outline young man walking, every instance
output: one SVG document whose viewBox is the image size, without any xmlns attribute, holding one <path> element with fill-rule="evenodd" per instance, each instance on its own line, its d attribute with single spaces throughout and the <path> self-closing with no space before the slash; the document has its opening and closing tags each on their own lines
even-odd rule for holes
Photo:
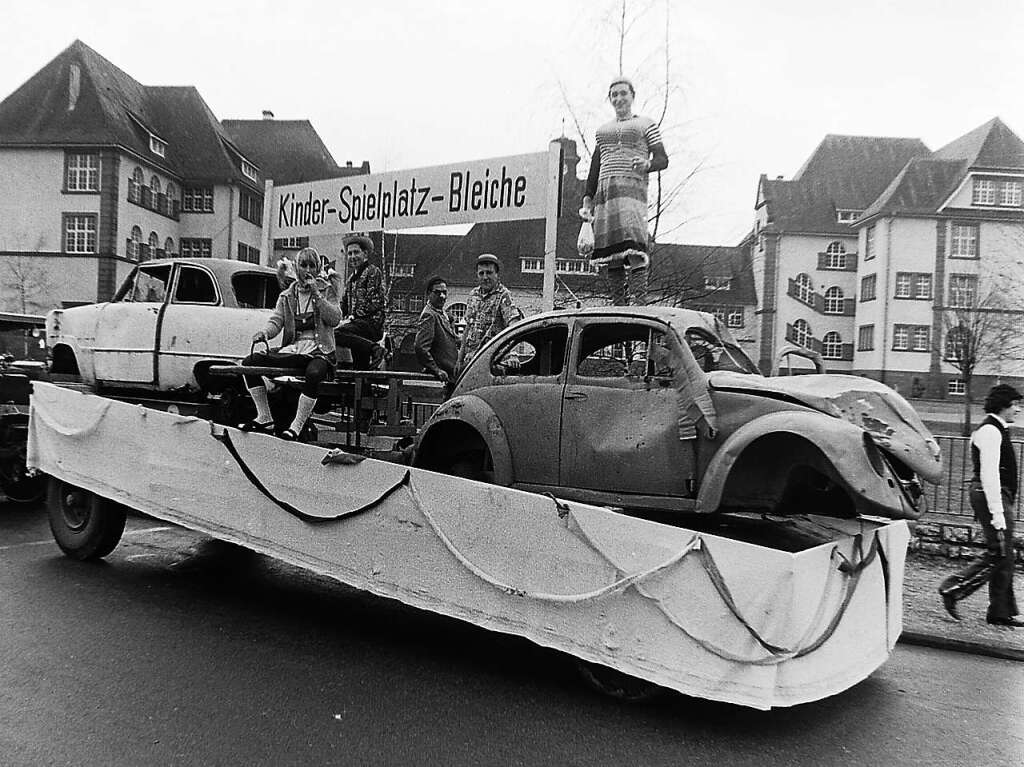
<svg viewBox="0 0 1024 767">
<path fill-rule="evenodd" d="M 1013 509 L 1018 490 L 1018 464 L 1009 433 L 1009 426 L 1020 412 L 1023 395 L 1010 385 L 1000 384 L 990 390 L 983 406 L 987 415 L 970 439 L 973 470 L 969 497 L 975 518 L 981 525 L 986 540 L 986 551 L 963 570 L 943 581 L 939 590 L 945 609 L 956 620 L 960 620 L 956 604 L 988 582 L 989 586 L 988 624 L 1014 628 L 1024 628 L 1024 621 L 1020 620 L 1013 588 L 1014 562 L 1014 526 Z"/>
</svg>

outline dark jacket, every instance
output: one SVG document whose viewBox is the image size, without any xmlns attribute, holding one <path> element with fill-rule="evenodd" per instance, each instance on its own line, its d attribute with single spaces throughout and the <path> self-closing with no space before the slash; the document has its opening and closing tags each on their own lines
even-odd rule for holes
<svg viewBox="0 0 1024 767">
<path fill-rule="evenodd" d="M 999 420 L 988 415 L 978 427 L 990 424 L 994 426 L 1000 431 L 1001 439 L 999 469 L 1000 483 L 1002 488 L 1009 493 L 1012 499 L 1016 498 L 1018 490 L 1018 468 L 1016 455 L 1007 429 Z M 973 481 L 981 482 L 981 470 L 980 451 L 971 443 L 971 453 L 973 468 Z"/>
<path fill-rule="evenodd" d="M 415 351 L 418 361 L 430 372 L 437 376 L 439 370 L 444 370 L 453 380 L 458 356 L 458 343 L 457 336 L 448 318 L 443 312 L 436 309 L 428 303 L 422 311 L 417 323 L 417 331 L 415 339 Z"/>
</svg>

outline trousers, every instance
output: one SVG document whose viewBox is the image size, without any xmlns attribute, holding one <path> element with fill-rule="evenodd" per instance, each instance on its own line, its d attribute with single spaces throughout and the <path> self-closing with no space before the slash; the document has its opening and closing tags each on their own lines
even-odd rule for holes
<svg viewBox="0 0 1024 767">
<path fill-rule="evenodd" d="M 969 497 L 975 518 L 981 524 L 986 544 L 985 551 L 973 560 L 963 569 L 943 582 L 939 590 L 958 601 L 969 596 L 987 582 L 989 590 L 988 620 L 1011 618 L 1019 614 L 1013 588 L 1014 566 L 1014 537 L 1013 500 L 1008 491 L 1003 491 L 1002 497 L 1006 527 L 1005 531 L 996 531 L 991 522 L 991 517 L 984 494 L 979 482 L 972 482 Z"/>
</svg>

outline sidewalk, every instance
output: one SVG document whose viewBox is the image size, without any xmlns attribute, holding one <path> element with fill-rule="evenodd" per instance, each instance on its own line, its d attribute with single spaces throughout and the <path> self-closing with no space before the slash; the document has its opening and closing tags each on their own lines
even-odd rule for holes
<svg viewBox="0 0 1024 767">
<path fill-rule="evenodd" d="M 1024 629 L 1014 629 L 991 626 L 985 620 L 988 587 L 984 587 L 958 605 L 962 620 L 958 624 L 945 611 L 937 591 L 941 579 L 965 565 L 963 560 L 947 559 L 908 552 L 904 584 L 904 615 L 901 642 L 1024 661 Z M 1018 570 L 1015 586 L 1020 593 L 1021 574 Z"/>
</svg>

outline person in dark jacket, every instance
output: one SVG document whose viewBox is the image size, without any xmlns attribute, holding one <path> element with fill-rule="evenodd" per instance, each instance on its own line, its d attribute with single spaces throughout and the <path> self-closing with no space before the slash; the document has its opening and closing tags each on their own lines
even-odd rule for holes
<svg viewBox="0 0 1024 767">
<path fill-rule="evenodd" d="M 449 395 L 455 379 L 455 370 L 458 359 L 458 337 L 448 317 L 443 311 L 447 296 L 447 284 L 442 277 L 433 277 L 428 281 L 426 289 L 426 304 L 421 313 L 417 323 L 417 331 L 415 339 L 415 355 L 425 369 L 445 385 L 445 395 Z"/>
<path fill-rule="evenodd" d="M 939 589 L 945 609 L 956 620 L 960 620 L 956 603 L 974 592 L 987 582 L 989 586 L 989 603 L 986 622 L 994 625 L 1015 628 L 1024 627 L 1024 622 L 1020 619 L 1013 588 L 1014 560 L 1014 523 L 1013 510 L 1018 490 L 1018 464 L 1009 433 L 1009 426 L 1020 412 L 1023 395 L 1012 386 L 1001 384 L 991 388 L 983 406 L 987 415 L 970 439 L 973 470 L 969 496 L 975 519 L 980 523 L 985 537 L 986 551 L 963 570 L 945 579 Z"/>
<path fill-rule="evenodd" d="M 335 331 L 337 347 L 351 349 L 355 367 L 363 369 L 377 369 L 386 353 L 379 341 L 383 338 L 385 325 L 385 295 L 382 270 L 368 261 L 374 250 L 371 239 L 364 234 L 351 234 L 342 238 L 348 265 L 348 279 L 341 305 L 344 320 Z"/>
</svg>

